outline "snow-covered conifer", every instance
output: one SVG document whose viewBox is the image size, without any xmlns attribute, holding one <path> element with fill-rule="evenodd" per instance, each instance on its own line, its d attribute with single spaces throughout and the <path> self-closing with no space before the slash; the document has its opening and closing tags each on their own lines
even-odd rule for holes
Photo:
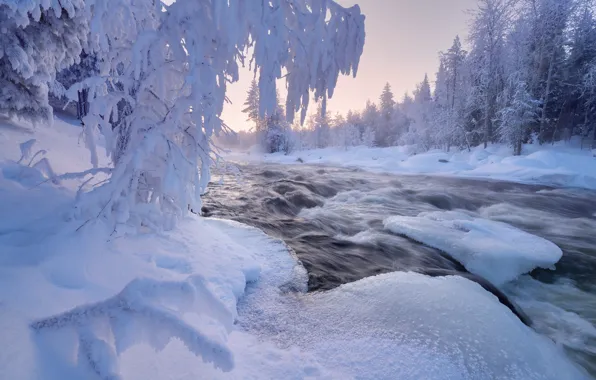
<svg viewBox="0 0 596 380">
<path fill-rule="evenodd" d="M 0 0 L 0 112 L 33 121 L 50 120 L 53 114 L 48 99 L 49 88 L 53 84 L 56 72 L 64 69 L 77 62 L 89 34 L 84 0 L 65 0 L 57 2 L 36 0 L 24 1 Z"/>
<path fill-rule="evenodd" d="M 247 121 L 254 123 L 254 129 L 258 134 L 261 126 L 260 124 L 261 118 L 259 112 L 259 92 L 258 85 L 256 79 L 253 79 L 247 93 L 247 97 L 245 101 L 244 106 L 245 108 L 241 111 L 247 115 Z"/>
<path fill-rule="evenodd" d="M 394 142 L 396 133 L 395 131 L 396 117 L 396 113 L 394 96 L 391 90 L 391 86 L 388 82 L 383 89 L 380 99 L 379 109 L 380 115 L 376 133 L 377 143 L 380 146 L 386 146 L 390 145 Z"/>
<path fill-rule="evenodd" d="M 521 155 L 522 144 L 527 137 L 528 132 L 531 126 L 538 118 L 540 102 L 532 98 L 528 91 L 526 82 L 522 80 L 517 80 L 510 85 L 513 87 L 513 93 L 508 106 L 502 109 L 499 113 L 499 120 L 500 124 L 499 131 L 502 140 L 510 145 L 513 149 L 515 155 Z"/>
</svg>

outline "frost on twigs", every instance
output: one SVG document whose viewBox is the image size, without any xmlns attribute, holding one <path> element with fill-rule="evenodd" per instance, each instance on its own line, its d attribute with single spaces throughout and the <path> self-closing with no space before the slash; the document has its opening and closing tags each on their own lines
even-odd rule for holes
<svg viewBox="0 0 596 380">
<path fill-rule="evenodd" d="M 205 286 L 202 277 L 192 276 L 186 281 L 158 281 L 150 279 L 137 279 L 132 281 L 118 294 L 104 301 L 80 306 L 66 312 L 36 321 L 30 326 L 38 335 L 48 331 L 57 331 L 65 329 L 74 330 L 78 337 L 78 349 L 77 364 L 96 374 L 102 380 L 113 380 L 120 379 L 118 372 L 118 355 L 137 343 L 146 342 L 159 351 L 163 350 L 170 340 L 177 337 L 191 352 L 226 372 L 233 368 L 233 360 L 231 352 L 221 343 L 215 341 L 184 321 L 181 317 L 182 312 L 193 310 L 193 306 L 221 321 L 230 320 L 230 315 L 218 299 L 213 296 Z"/>
<path fill-rule="evenodd" d="M 16 162 L 11 163 L 5 166 L 2 171 L 5 177 L 16 181 L 27 186 L 36 186 L 49 181 L 58 185 L 61 178 L 56 175 L 48 159 L 44 156 L 47 152 L 44 150 L 39 150 L 33 154 L 33 147 L 36 143 L 36 139 L 31 139 L 24 142 L 19 145 L 21 153 L 20 159 Z"/>
</svg>

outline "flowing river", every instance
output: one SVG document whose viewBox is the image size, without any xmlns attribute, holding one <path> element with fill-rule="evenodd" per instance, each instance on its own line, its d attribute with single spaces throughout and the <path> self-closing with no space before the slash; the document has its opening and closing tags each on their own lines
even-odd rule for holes
<svg viewBox="0 0 596 380">
<path fill-rule="evenodd" d="M 236 220 L 261 229 L 270 235 L 284 240 L 296 253 L 308 272 L 310 291 L 323 291 L 376 274 L 397 271 L 435 272 L 468 275 L 464 267 L 444 253 L 384 229 L 383 220 L 394 215 L 415 216 L 424 211 L 462 210 L 473 216 L 506 223 L 556 243 L 564 252 L 555 270 L 534 270 L 499 289 L 531 319 L 533 328 L 564 346 L 570 356 L 596 378 L 596 193 L 586 190 L 553 188 L 494 181 L 422 176 L 400 176 L 367 172 L 355 169 L 302 165 L 266 165 L 239 165 L 238 170 L 216 175 L 204 200 L 203 215 Z"/>
</svg>

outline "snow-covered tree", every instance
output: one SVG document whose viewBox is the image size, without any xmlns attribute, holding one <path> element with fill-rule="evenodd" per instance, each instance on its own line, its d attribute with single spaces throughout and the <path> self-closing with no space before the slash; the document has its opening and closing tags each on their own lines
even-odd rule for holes
<svg viewBox="0 0 596 380">
<path fill-rule="evenodd" d="M 34 121 L 49 120 L 52 116 L 52 110 L 49 104 L 48 94 L 57 72 L 77 63 L 82 50 L 86 44 L 89 33 L 88 20 L 85 10 L 87 4 L 82 0 L 67 0 L 56 2 L 36 0 L 23 2 L 7 0 L 0 0 L 0 113 L 16 116 Z"/>
<path fill-rule="evenodd" d="M 360 138 L 365 128 L 364 125 L 361 113 L 357 111 L 349 110 L 345 118 L 347 123 L 354 126 L 357 129 L 359 138 L 359 144 L 358 144 L 359 146 L 361 142 Z"/>
<path fill-rule="evenodd" d="M 375 147 L 376 145 L 376 141 L 375 130 L 374 128 L 370 126 L 366 126 L 362 134 L 361 141 L 362 145 L 369 147 Z"/>
<path fill-rule="evenodd" d="M 516 8 L 515 7 L 516 0 L 479 0 L 478 7 L 474 14 L 474 18 L 470 34 L 470 42 L 472 46 L 470 54 L 471 64 L 475 85 L 477 89 L 476 93 L 480 95 L 483 100 L 480 104 L 483 127 L 483 141 L 485 146 L 494 139 L 494 133 L 493 122 L 498 111 L 497 100 L 503 88 L 504 80 L 504 45 L 507 33 L 511 25 Z"/>
<path fill-rule="evenodd" d="M 396 143 L 397 142 L 401 141 L 402 137 L 407 133 L 412 122 L 413 108 L 414 101 L 412 97 L 408 92 L 405 92 L 401 100 L 397 105 L 397 107 L 399 110 L 400 120 L 399 118 L 398 123 L 397 130 L 398 130 Z"/>
<path fill-rule="evenodd" d="M 395 135 L 396 113 L 394 96 L 391 90 L 390 84 L 386 83 L 385 87 L 384 87 L 380 97 L 379 112 L 380 113 L 376 131 L 377 146 L 387 146 L 392 144 L 395 140 Z"/>
<path fill-rule="evenodd" d="M 56 107 L 64 107 L 68 101 L 66 94 L 67 90 L 75 84 L 83 81 L 88 78 L 95 76 L 99 74 L 99 64 L 97 56 L 88 54 L 84 52 L 80 56 L 80 61 L 57 73 L 55 82 L 51 89 L 52 94 L 55 99 L 51 106 Z M 77 94 L 76 106 L 78 119 L 82 121 L 84 116 L 86 116 L 89 110 L 89 98 L 88 100 L 89 90 L 86 88 L 81 88 Z"/>
<path fill-rule="evenodd" d="M 584 109 L 584 122 L 581 127 L 581 137 L 588 136 L 591 131 L 592 135 L 592 148 L 596 148 L 596 121 L 593 115 L 596 113 L 596 59 L 589 67 L 583 78 L 581 86 L 582 91 L 581 96 L 582 105 Z"/>
<path fill-rule="evenodd" d="M 247 93 L 247 97 L 244 104 L 245 108 L 241 111 L 247 115 L 247 122 L 251 122 L 254 123 L 254 129 L 258 135 L 261 130 L 261 116 L 259 112 L 259 92 L 258 85 L 256 79 L 253 79 Z"/>
<path fill-rule="evenodd" d="M 437 75 L 434 96 L 434 100 L 435 108 L 434 112 L 435 124 L 434 130 L 436 143 L 443 146 L 448 150 L 451 145 L 455 145 L 459 147 L 464 146 L 465 136 L 465 113 L 466 95 L 464 91 L 466 80 L 465 61 L 467 53 L 462 47 L 459 37 L 457 35 L 452 46 L 445 52 L 440 54 L 440 66 Z"/>
<path fill-rule="evenodd" d="M 400 141 L 404 144 L 409 145 L 418 145 L 425 149 L 429 149 L 434 145 L 433 136 L 433 120 L 432 116 L 433 112 L 433 101 L 431 93 L 430 83 L 426 74 L 423 81 L 419 84 L 414 92 L 414 98 L 411 104 L 408 104 L 408 109 L 407 111 L 411 121 L 408 127 L 408 131 L 402 137 Z"/>
<path fill-rule="evenodd" d="M 331 138 L 331 143 L 332 145 L 341 147 L 347 150 L 349 147 L 361 145 L 362 144 L 360 132 L 357 126 L 346 121 L 343 115 L 337 113 L 332 121 Z M 347 112 L 350 120 L 354 120 L 354 113 L 351 111 Z"/>
<path fill-rule="evenodd" d="M 532 97 L 528 91 L 526 81 L 517 79 L 514 79 L 509 85 L 512 89 L 512 94 L 507 106 L 499 111 L 498 117 L 500 124 L 498 131 L 502 141 L 508 143 L 513 149 L 515 155 L 521 155 L 522 145 L 528 136 L 531 126 L 538 118 L 540 107 L 540 102 Z"/>
<path fill-rule="evenodd" d="M 594 17 L 594 0 L 577 0 L 574 10 L 571 16 L 568 28 L 569 32 L 569 55 L 565 63 L 565 76 L 566 90 L 564 96 L 566 100 L 560 120 L 567 120 L 566 127 L 569 137 L 575 133 L 586 136 L 593 127 L 596 120 L 594 110 L 593 87 L 591 81 L 593 65 L 596 60 L 596 21 Z"/>
<path fill-rule="evenodd" d="M 374 134 L 376 138 L 376 133 L 380 120 L 380 114 L 377 105 L 371 101 L 367 101 L 366 105 L 363 111 L 361 116 L 362 120 L 361 132 L 364 142 L 364 134 L 367 129 L 371 131 L 373 136 Z M 364 145 L 371 146 L 370 144 L 366 144 Z M 375 145 L 376 141 L 375 139 Z"/>
<path fill-rule="evenodd" d="M 531 43 L 533 48 L 530 53 L 532 64 L 530 83 L 530 90 L 535 97 L 540 99 L 542 107 L 538 130 L 540 142 L 551 141 L 557 120 L 565 101 L 563 97 L 564 61 L 566 54 L 564 46 L 565 40 L 564 34 L 570 14 L 573 0 L 538 0 L 532 7 L 532 27 Z"/>
<path fill-rule="evenodd" d="M 263 143 L 265 151 L 269 153 L 273 153 L 283 151 L 287 153 L 289 151 L 290 143 L 289 144 L 291 130 L 290 125 L 286 120 L 283 108 L 279 102 L 279 94 L 276 94 L 277 107 L 274 112 L 270 115 L 267 114 L 264 119 L 258 121 L 263 127 L 264 141 Z M 259 134 L 258 129 L 256 134 Z"/>
<path fill-rule="evenodd" d="M 319 148 L 323 148 L 329 146 L 331 137 L 330 132 L 330 126 L 331 122 L 322 103 L 318 103 L 317 109 L 315 113 L 311 115 L 309 122 L 309 128 L 312 132 L 312 143 L 314 147 Z"/>
<path fill-rule="evenodd" d="M 212 159 L 211 137 L 226 131 L 226 127 L 220 117 L 226 97 L 227 82 L 238 81 L 238 66 L 250 45 L 254 49 L 251 61 L 258 76 L 260 115 L 272 114 L 276 107 L 276 80 L 285 77 L 287 89 L 286 111 L 289 121 L 299 109 L 305 115 L 310 92 L 324 104 L 327 96 L 332 96 L 339 74 L 356 73 L 364 41 L 364 19 L 358 7 L 344 8 L 333 1 L 275 0 L 264 2 L 241 0 L 179 0 L 169 5 L 151 1 L 113 0 L 96 0 L 90 10 L 92 30 L 90 45 L 93 50 L 107 53 L 101 63 L 101 74 L 71 88 L 70 94 L 73 98 L 82 86 L 90 88 L 90 111 L 85 118 L 84 135 L 92 157 L 92 163 L 97 167 L 97 136 L 100 132 L 114 164 L 114 169 L 96 168 L 110 173 L 110 180 L 83 197 L 76 216 L 87 221 L 103 218 L 116 225 L 116 232 L 142 226 L 161 228 L 171 227 L 177 218 L 189 209 L 200 210 L 200 197 L 210 180 L 209 169 Z M 117 104 L 124 101 L 128 104 L 128 112 L 121 112 Z M 114 127 L 113 120 L 121 120 Z"/>
</svg>

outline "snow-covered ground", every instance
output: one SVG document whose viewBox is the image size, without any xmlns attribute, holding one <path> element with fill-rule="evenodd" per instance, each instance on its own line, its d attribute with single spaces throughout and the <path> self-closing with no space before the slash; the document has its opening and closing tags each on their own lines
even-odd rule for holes
<svg viewBox="0 0 596 380">
<path fill-rule="evenodd" d="M 259 153 L 258 149 L 241 152 L 232 151 L 224 157 L 231 161 L 242 162 L 263 162 L 290 164 L 306 163 L 311 164 L 324 164 L 359 168 L 372 171 L 402 174 L 420 174 L 443 175 L 478 178 L 488 178 L 525 183 L 532 183 L 559 186 L 596 189 L 596 152 L 586 148 L 580 150 L 580 141 L 574 140 L 568 143 L 561 142 L 554 145 L 541 145 L 533 144 L 525 145 L 521 156 L 517 157 L 512 156 L 512 149 L 500 144 L 491 145 L 486 150 L 481 146 L 468 150 L 447 152 L 436 150 L 418 154 L 411 154 L 411 147 L 370 148 L 362 146 L 345 149 L 335 147 L 293 152 L 288 155 L 282 153 L 268 154 Z"/>
<path fill-rule="evenodd" d="M 505 306 L 475 283 L 459 277 L 432 278 L 413 273 L 394 273 L 367 278 L 324 293 L 306 294 L 306 273 L 284 244 L 255 229 L 237 223 L 189 216 L 170 232 L 115 236 L 99 222 L 84 223 L 68 216 L 80 183 L 73 180 L 56 183 L 44 180 L 48 165 L 34 165 L 40 157 L 47 157 L 52 170 L 58 174 L 89 169 L 89 155 L 78 138 L 78 125 L 58 119 L 51 128 L 0 120 L 0 338 L 0 379 L 146 379 L 417 379 L 582 379 L 588 376 L 565 356 L 562 349 L 520 322 Z M 18 144 L 35 139 L 31 156 L 40 148 L 46 154 L 17 163 L 22 155 Z"/>
</svg>

